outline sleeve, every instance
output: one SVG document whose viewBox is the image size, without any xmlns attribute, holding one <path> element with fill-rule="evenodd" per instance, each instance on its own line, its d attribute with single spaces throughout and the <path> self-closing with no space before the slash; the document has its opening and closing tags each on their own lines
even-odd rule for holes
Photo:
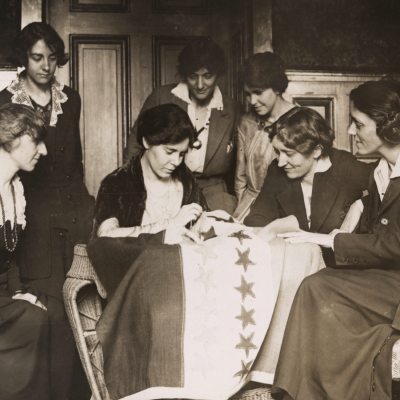
<svg viewBox="0 0 400 400">
<path fill-rule="evenodd" d="M 143 233 L 154 234 L 162 231 L 169 228 L 176 227 L 172 219 L 164 219 L 152 224 L 144 225 L 140 226 L 120 228 L 119 224 L 118 219 L 114 218 L 110 218 L 102 222 L 96 233 L 98 237 L 137 237 Z"/>
<path fill-rule="evenodd" d="M 97 234 L 100 226 L 103 222 L 111 218 L 114 218 L 120 221 L 120 202 L 122 195 L 118 185 L 115 183 L 116 177 L 111 174 L 102 180 L 100 187 L 96 200 L 94 208 L 93 221 L 92 231 L 91 238 L 94 238 L 98 236 Z"/>
<path fill-rule="evenodd" d="M 138 117 L 133 126 L 131 130 L 128 138 L 126 147 L 123 154 L 123 162 L 126 163 L 132 159 L 132 157 L 139 155 L 142 151 L 142 145 L 138 143 L 137 138 L 137 129 L 138 119 L 141 114 L 145 111 L 158 105 L 160 105 L 160 91 L 157 87 L 147 98 L 140 112 Z"/>
<path fill-rule="evenodd" d="M 278 189 L 280 185 L 276 162 L 274 162 L 269 166 L 267 174 L 260 192 L 257 198 L 251 207 L 249 215 L 244 219 L 244 225 L 252 227 L 264 227 L 276 219 L 280 218 L 279 209 L 279 204 L 277 199 Z"/>
<path fill-rule="evenodd" d="M 334 243 L 334 250 L 336 266 L 349 266 L 353 269 L 355 265 L 366 268 L 373 268 L 398 267 L 400 259 L 400 232 L 391 232 L 384 234 L 361 234 L 339 233 L 335 236 Z"/>
<path fill-rule="evenodd" d="M 244 192 L 247 187 L 246 165 L 245 142 L 245 136 L 239 126 L 238 130 L 237 151 L 237 159 L 235 179 L 235 192 L 239 203 Z"/>
<path fill-rule="evenodd" d="M 233 151 L 232 149 L 233 154 L 231 163 L 230 167 L 223 177 L 228 189 L 228 193 L 235 196 L 235 174 L 237 162 L 237 156 L 238 134 L 238 128 L 241 118 L 243 114 L 243 110 L 241 104 L 234 100 L 235 107 L 234 108 L 234 121 L 232 131 L 231 139 L 233 143 Z"/>
<path fill-rule="evenodd" d="M 19 267 L 18 267 L 15 254 L 14 253 L 10 261 L 10 269 L 8 270 L 7 279 L 7 291 L 10 296 L 11 296 L 18 290 L 22 290 L 23 286 L 20 280 L 20 274 Z"/>
</svg>

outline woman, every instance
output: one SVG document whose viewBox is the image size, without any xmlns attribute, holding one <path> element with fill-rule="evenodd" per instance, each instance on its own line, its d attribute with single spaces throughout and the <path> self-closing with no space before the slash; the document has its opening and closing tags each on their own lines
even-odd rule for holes
<svg viewBox="0 0 400 400">
<path fill-rule="evenodd" d="M 178 85 L 174 84 L 156 88 L 144 103 L 141 113 L 148 109 L 161 104 L 174 103 L 187 112 L 196 130 L 195 147 L 189 151 L 185 157 L 185 163 L 194 174 L 211 210 L 221 209 L 231 213 L 235 210 L 236 203 L 236 197 L 228 194 L 228 189 L 233 193 L 233 178 L 229 172 L 234 171 L 235 161 L 235 141 L 237 127 L 241 114 L 241 107 L 236 101 L 222 94 L 217 84 L 219 77 L 226 72 L 226 62 L 222 49 L 208 38 L 199 38 L 187 45 L 179 55 L 177 68 L 181 81 Z M 132 157 L 140 153 L 141 145 L 137 138 L 137 121 L 132 129 L 124 154 L 124 163 L 128 162 Z"/>
<path fill-rule="evenodd" d="M 337 268 L 327 268 L 306 279 L 297 292 L 286 329 L 274 384 L 287 393 L 287 398 L 302 399 L 391 399 L 391 356 L 393 344 L 400 338 L 399 308 L 400 294 L 399 250 L 400 230 L 400 160 L 400 86 L 396 81 L 365 82 L 350 93 L 351 107 L 351 123 L 348 133 L 354 137 L 359 154 L 366 155 L 378 153 L 383 157 L 374 164 L 367 195 L 351 209 L 361 214 L 356 233 L 325 234 L 300 232 L 285 235 L 290 242 L 305 243 L 316 243 L 333 250 Z"/>
<path fill-rule="evenodd" d="M 192 145 L 195 134 L 192 124 L 186 112 L 176 105 L 172 104 L 164 104 L 144 111 L 139 118 L 137 126 L 137 138 L 145 150 L 142 154 L 132 158 L 127 164 L 111 173 L 102 181 L 95 207 L 92 237 L 100 237 L 104 236 L 113 237 L 136 237 L 143 233 L 157 233 L 164 230 L 172 231 L 176 228 L 182 233 L 193 237 L 184 227 L 192 221 L 197 219 L 207 207 L 205 200 L 191 172 L 182 161 L 188 150 Z M 168 236 L 164 242 L 169 243 Z"/>
<path fill-rule="evenodd" d="M 33 109 L 23 105 L 8 104 L 0 108 L 0 250 L 0 373 L 1 377 L 0 398 L 6 400 L 38 399 L 43 400 L 59 400 L 67 398 L 71 379 L 74 344 L 72 334 L 61 302 L 38 291 L 35 287 L 21 284 L 19 266 L 16 253 L 19 249 L 19 244 L 26 226 L 24 189 L 17 173 L 20 169 L 29 172 L 33 170 L 41 157 L 46 156 L 47 152 L 44 142 L 46 131 L 44 121 Z"/>
<path fill-rule="evenodd" d="M 0 93 L 0 106 L 6 103 L 24 104 L 37 110 L 43 117 L 46 122 L 48 134 L 45 140 L 48 155 L 41 157 L 34 171 L 30 173 L 21 173 L 21 179 L 24 186 L 27 203 L 26 215 L 27 219 L 27 226 L 24 243 L 21 243 L 21 250 L 19 262 L 21 277 L 24 281 L 32 283 L 44 293 L 62 300 L 62 289 L 66 274 L 72 263 L 74 245 L 78 243 L 87 243 L 90 234 L 91 222 L 90 218 L 93 199 L 88 193 L 83 181 L 82 153 L 79 129 L 80 107 L 80 98 L 77 92 L 59 83 L 55 78 L 56 67 L 65 65 L 68 60 L 63 41 L 51 26 L 44 23 L 35 22 L 26 26 L 15 39 L 13 61 L 17 67 L 26 67 L 9 86 Z"/>
<path fill-rule="evenodd" d="M 369 172 L 371 167 L 367 164 L 357 161 L 355 157 L 348 152 L 332 148 L 334 137 L 332 132 L 318 112 L 306 107 L 297 107 L 287 113 L 275 124 L 271 127 L 270 136 L 271 144 L 277 159 L 271 163 L 261 191 L 244 222 L 246 226 L 262 227 L 279 218 L 294 215 L 299 222 L 300 229 L 313 232 L 329 233 L 333 230 L 340 227 L 351 204 L 362 196 L 362 191 L 368 187 Z"/>
<path fill-rule="evenodd" d="M 267 173 L 267 169 L 274 157 L 274 153 L 268 136 L 267 127 L 274 123 L 284 114 L 296 106 L 285 100 L 282 95 L 288 86 L 288 80 L 283 67 L 283 61 L 275 54 L 267 52 L 254 55 L 245 60 L 242 69 L 242 79 L 244 83 L 244 91 L 248 101 L 252 107 L 251 111 L 244 115 L 241 119 L 238 130 L 237 164 L 235 182 L 235 190 L 238 200 L 238 205 L 233 216 L 242 222 L 249 211 L 251 205 L 257 197 Z"/>
</svg>

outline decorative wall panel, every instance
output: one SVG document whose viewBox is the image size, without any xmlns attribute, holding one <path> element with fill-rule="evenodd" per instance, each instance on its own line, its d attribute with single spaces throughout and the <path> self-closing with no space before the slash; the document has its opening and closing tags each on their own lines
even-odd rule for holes
<svg viewBox="0 0 400 400">
<path fill-rule="evenodd" d="M 122 158 L 130 123 L 130 105 L 129 96 L 130 90 L 129 75 L 129 37 L 121 36 L 71 35 L 70 48 L 72 52 L 72 86 L 80 93 L 82 101 L 82 111 L 80 123 L 81 137 L 84 159 L 85 183 L 90 193 L 96 195 L 101 181 L 104 177 L 122 164 Z"/>
<path fill-rule="evenodd" d="M 273 0 L 272 13 L 273 43 L 273 50 L 282 57 L 286 64 L 286 68 L 309 70 L 333 70 L 388 73 L 400 71 L 400 2 L 396 0 Z"/>
</svg>

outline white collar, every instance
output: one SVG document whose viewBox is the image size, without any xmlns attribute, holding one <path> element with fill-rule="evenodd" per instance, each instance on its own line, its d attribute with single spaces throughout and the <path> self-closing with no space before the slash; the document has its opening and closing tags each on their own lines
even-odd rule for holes
<svg viewBox="0 0 400 400">
<path fill-rule="evenodd" d="M 52 105 L 52 109 L 50 122 L 50 126 L 56 126 L 58 119 L 58 115 L 63 113 L 62 109 L 61 104 L 66 102 L 68 99 L 67 95 L 63 91 L 64 85 L 60 83 L 53 77 L 51 84 Z M 6 89 L 13 95 L 11 101 L 11 102 L 15 104 L 23 104 L 33 108 L 33 106 L 29 96 L 26 92 L 24 82 L 25 79 L 21 72 L 11 83 Z"/>
<path fill-rule="evenodd" d="M 192 101 L 189 96 L 189 89 L 187 83 L 182 81 L 170 92 L 180 99 L 191 105 L 193 105 Z M 214 91 L 213 96 L 207 108 L 208 110 L 213 109 L 223 110 L 223 103 L 222 94 L 218 86 L 216 84 Z"/>
<path fill-rule="evenodd" d="M 384 177 L 385 176 L 389 176 L 389 165 L 392 172 L 391 171 L 390 179 L 392 179 L 400 177 L 400 153 L 395 164 L 396 165 L 390 164 L 383 156 L 380 160 L 373 174 L 377 174 L 380 170 Z"/>
<path fill-rule="evenodd" d="M 321 157 L 318 159 L 316 168 L 315 173 L 317 173 L 326 172 L 332 165 L 329 156 L 325 156 L 327 157 Z"/>
</svg>

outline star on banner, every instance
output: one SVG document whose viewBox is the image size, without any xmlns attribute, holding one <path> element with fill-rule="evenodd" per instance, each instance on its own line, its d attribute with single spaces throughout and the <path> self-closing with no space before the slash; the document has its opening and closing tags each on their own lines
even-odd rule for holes
<svg viewBox="0 0 400 400">
<path fill-rule="evenodd" d="M 241 349 L 245 350 L 246 354 L 246 357 L 248 357 L 250 349 L 257 349 L 258 347 L 253 344 L 252 341 L 253 338 L 255 333 L 253 332 L 247 338 L 243 335 L 240 333 L 239 333 L 241 341 L 239 344 L 237 344 L 235 348 L 237 349 Z"/>
<path fill-rule="evenodd" d="M 244 230 L 240 230 L 242 231 L 236 232 L 228 236 L 229 237 L 233 237 L 238 239 L 241 245 L 243 245 L 243 239 L 251 239 L 251 237 L 245 234 L 244 235 Z"/>
<path fill-rule="evenodd" d="M 208 293 L 209 288 L 211 287 L 215 287 L 215 286 L 212 281 L 213 271 L 214 270 L 211 270 L 207 272 L 205 270 L 202 266 L 199 266 L 200 272 L 200 276 L 195 279 L 194 282 L 202 283 L 204 284 L 206 293 Z"/>
<path fill-rule="evenodd" d="M 211 371 L 216 370 L 215 366 L 211 363 L 210 359 L 211 358 L 207 355 L 194 354 L 195 361 L 193 367 L 193 371 L 201 371 L 203 375 L 204 378 L 207 378 L 207 374 L 211 373 L 211 375 L 212 375 Z"/>
<path fill-rule="evenodd" d="M 245 363 L 242 359 L 241 361 L 242 365 L 242 370 L 238 372 L 233 377 L 240 376 L 240 380 L 242 380 L 244 376 L 246 376 L 250 371 L 250 367 L 253 361 L 254 360 L 252 360 L 246 364 Z"/>
<path fill-rule="evenodd" d="M 208 295 L 208 298 L 203 292 L 202 297 L 202 304 L 201 304 L 195 308 L 195 309 L 200 311 L 204 313 L 204 317 L 206 321 L 210 316 L 214 315 L 215 316 L 219 315 L 219 314 L 216 308 L 216 298 L 210 298 Z"/>
<path fill-rule="evenodd" d="M 254 298 L 256 297 L 253 291 L 252 292 L 252 287 L 253 287 L 255 283 L 253 282 L 247 283 L 247 282 L 243 276 L 241 276 L 241 286 L 237 287 L 233 287 L 241 293 L 242 297 L 242 299 L 243 303 L 247 295 L 249 295 L 253 297 Z"/>
<path fill-rule="evenodd" d="M 203 265 L 205 265 L 208 259 L 217 259 L 217 255 L 213 252 L 213 247 L 203 245 L 199 245 L 194 251 L 202 255 L 203 263 Z"/>
<path fill-rule="evenodd" d="M 252 317 L 255 311 L 254 309 L 248 311 L 243 307 L 245 306 L 241 305 L 241 315 L 234 317 L 237 319 L 242 320 L 242 326 L 244 331 L 248 324 L 256 325 L 255 321 Z"/>
<path fill-rule="evenodd" d="M 205 242 L 207 240 L 213 238 L 217 236 L 215 230 L 213 226 L 211 226 L 209 230 L 206 232 L 201 232 L 201 236 L 202 236 Z"/>
<path fill-rule="evenodd" d="M 238 248 L 236 248 L 239 258 L 235 263 L 237 265 L 243 265 L 245 272 L 247 272 L 247 267 L 250 265 L 256 265 L 256 263 L 255 263 L 249 259 L 250 248 L 249 248 L 242 253 Z"/>
<path fill-rule="evenodd" d="M 202 342 L 204 346 L 204 349 L 207 351 L 210 344 L 213 343 L 218 344 L 218 341 L 215 335 L 217 330 L 220 328 L 218 326 L 213 328 L 208 328 L 204 325 L 203 324 L 203 329 L 204 329 L 203 333 L 199 336 L 195 337 L 195 340 L 198 341 Z"/>
</svg>

